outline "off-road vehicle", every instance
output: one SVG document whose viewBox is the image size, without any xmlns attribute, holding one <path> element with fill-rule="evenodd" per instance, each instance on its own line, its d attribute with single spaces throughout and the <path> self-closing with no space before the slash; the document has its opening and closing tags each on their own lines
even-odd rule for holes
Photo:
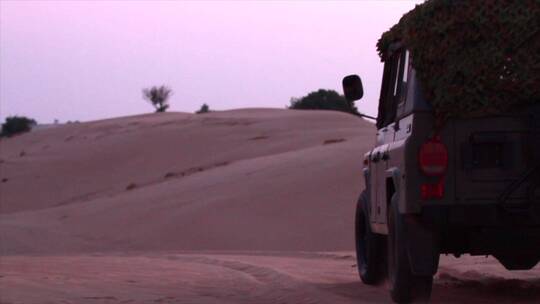
<svg viewBox="0 0 540 304">
<path fill-rule="evenodd" d="M 458 257 L 463 254 L 495 256 L 508 270 L 524 270 L 533 268 L 540 259 L 540 107 L 534 103 L 507 113 L 470 118 L 449 118 L 441 126 L 437 123 L 433 107 L 423 92 L 423 87 L 411 62 L 411 51 L 398 42 L 387 49 L 376 124 L 377 130 L 375 147 L 364 155 L 363 164 L 365 187 L 357 203 L 355 232 L 358 271 L 364 284 L 376 284 L 387 278 L 392 299 L 397 302 L 430 298 L 433 278 L 438 268 L 440 254 L 452 254 Z M 362 82 L 358 76 L 350 75 L 343 79 L 344 94 L 350 102 L 363 98 Z"/>
</svg>

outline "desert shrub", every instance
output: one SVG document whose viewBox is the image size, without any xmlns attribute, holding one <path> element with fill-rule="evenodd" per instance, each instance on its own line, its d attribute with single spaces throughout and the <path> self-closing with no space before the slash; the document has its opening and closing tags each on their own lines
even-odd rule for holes
<svg viewBox="0 0 540 304">
<path fill-rule="evenodd" d="M 0 136 L 5 137 L 9 137 L 13 135 L 30 131 L 32 127 L 36 125 L 36 120 L 32 119 L 22 116 L 10 116 L 12 117 L 7 117 L 5 121 L 2 125 Z"/>
<path fill-rule="evenodd" d="M 333 90 L 318 89 L 318 91 L 314 91 L 303 97 L 299 98 L 291 98 L 290 103 L 289 109 L 301 109 L 324 110 L 332 110 L 345 112 L 350 113 L 356 115 L 360 115 L 357 109 L 353 103 L 349 103 L 345 98 L 345 97 Z"/>
<path fill-rule="evenodd" d="M 169 108 L 168 99 L 172 94 L 172 90 L 168 87 L 163 85 L 159 87 L 155 86 L 147 89 L 143 89 L 143 97 L 151 103 L 155 108 L 157 112 L 165 112 Z"/>
<path fill-rule="evenodd" d="M 203 104 L 199 110 L 194 113 L 199 114 L 201 114 L 210 112 L 210 109 L 208 105 L 207 104 Z"/>
</svg>

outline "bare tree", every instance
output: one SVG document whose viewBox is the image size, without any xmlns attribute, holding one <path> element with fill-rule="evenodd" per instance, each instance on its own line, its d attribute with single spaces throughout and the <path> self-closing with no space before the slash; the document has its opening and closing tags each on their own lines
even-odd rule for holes
<svg viewBox="0 0 540 304">
<path fill-rule="evenodd" d="M 148 89 L 143 89 L 143 97 L 147 100 L 156 108 L 156 112 L 164 112 L 168 109 L 169 105 L 167 100 L 172 94 L 172 90 L 168 87 L 163 85 L 159 87 L 155 86 Z"/>
</svg>

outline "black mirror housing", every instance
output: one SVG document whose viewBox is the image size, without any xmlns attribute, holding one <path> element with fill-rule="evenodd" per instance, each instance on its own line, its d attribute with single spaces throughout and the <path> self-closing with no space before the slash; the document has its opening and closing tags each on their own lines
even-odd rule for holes
<svg viewBox="0 0 540 304">
<path fill-rule="evenodd" d="M 361 99 L 363 96 L 363 87 L 361 79 L 358 75 L 349 75 L 345 77 L 344 77 L 342 82 L 343 90 L 345 97 L 347 101 L 352 102 Z"/>
</svg>

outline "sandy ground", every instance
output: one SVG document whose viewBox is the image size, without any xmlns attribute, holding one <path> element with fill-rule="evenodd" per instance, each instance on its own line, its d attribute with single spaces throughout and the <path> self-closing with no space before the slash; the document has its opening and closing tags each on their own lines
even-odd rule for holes
<svg viewBox="0 0 540 304">
<path fill-rule="evenodd" d="M 38 130 L 0 142 L 0 303 L 388 303 L 389 299 L 385 286 L 370 287 L 360 284 L 356 271 L 353 249 L 353 229 L 354 203 L 363 186 L 361 157 L 373 144 L 375 131 L 372 124 L 349 115 L 335 112 L 247 109 L 206 114 L 166 113 L 119 118 Z M 460 259 L 444 258 L 434 286 L 433 302 L 448 303 L 537 303 L 540 299 L 540 267 L 528 272 L 507 272 L 492 259 L 466 257 Z"/>
<path fill-rule="evenodd" d="M 360 283 L 355 266 L 354 253 L 283 253 L 277 252 L 219 253 L 197 252 L 185 253 L 138 253 L 61 256 L 12 256 L 0 259 L 0 303 L 205 303 L 391 303 L 385 286 L 367 286 Z M 444 257 L 433 287 L 432 303 L 537 303 L 540 298 L 540 269 L 521 272 L 506 272 L 494 259 L 465 257 L 459 259 Z"/>
</svg>

